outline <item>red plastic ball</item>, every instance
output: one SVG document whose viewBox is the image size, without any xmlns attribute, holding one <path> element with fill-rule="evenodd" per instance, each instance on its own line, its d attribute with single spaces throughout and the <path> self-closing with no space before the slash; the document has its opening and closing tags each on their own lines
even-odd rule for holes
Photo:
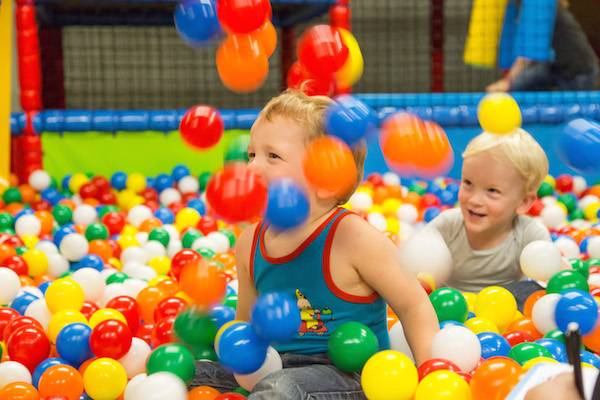
<svg viewBox="0 0 600 400">
<path fill-rule="evenodd" d="M 224 130 L 224 124 L 220 114 L 214 107 L 206 105 L 198 105 L 189 109 L 184 115 L 180 123 L 179 127 L 183 140 L 192 147 L 199 149 L 206 149 L 214 146 L 221 140 Z"/>
<path fill-rule="evenodd" d="M 15 255 L 6 258 L 0 263 L 0 267 L 8 268 L 14 271 L 18 275 L 28 275 L 28 266 L 25 260 L 20 256 Z"/>
<path fill-rule="evenodd" d="M 38 364 L 49 356 L 51 348 L 50 341 L 44 332 L 42 328 L 31 325 L 21 327 L 13 332 L 6 343 L 9 356 L 12 361 L 20 362 L 32 372 L 34 371 Z"/>
<path fill-rule="evenodd" d="M 341 68 L 348 58 L 349 50 L 342 38 L 340 31 L 335 27 L 325 24 L 319 24 L 313 26 L 305 31 L 299 39 L 297 47 L 297 55 L 300 62 L 308 71 L 317 76 L 329 76 Z"/>
<path fill-rule="evenodd" d="M 80 187 L 79 193 L 82 199 L 93 198 L 97 198 L 99 194 L 98 188 L 92 183 L 91 182 L 87 182 Z"/>
<path fill-rule="evenodd" d="M 461 370 L 456 364 L 448 360 L 440 358 L 433 358 L 428 360 L 419 366 L 417 370 L 420 381 L 427 375 L 432 372 L 439 370 L 445 370 L 453 372 L 457 372 Z"/>
<path fill-rule="evenodd" d="M 108 211 L 102 218 L 101 222 L 106 226 L 108 230 L 110 235 L 114 235 L 120 233 L 123 229 L 125 225 L 125 219 L 122 214 L 115 211 Z"/>
<path fill-rule="evenodd" d="M 3 332 L 3 341 L 6 343 L 9 339 L 12 333 L 22 327 L 27 326 L 34 326 L 42 329 L 41 325 L 36 319 L 26 316 L 21 316 L 19 315 L 8 322 L 5 326 Z"/>
<path fill-rule="evenodd" d="M 569 192 L 573 190 L 573 179 L 571 175 L 567 174 L 560 174 L 555 180 L 556 186 L 556 190 L 560 192 L 561 193 Z"/>
<path fill-rule="evenodd" d="M 174 316 L 168 316 L 156 322 L 153 328 L 151 336 L 151 345 L 155 348 L 163 344 L 167 343 L 171 341 L 171 337 L 172 327 L 176 317 Z"/>
<path fill-rule="evenodd" d="M 96 187 L 98 191 L 99 195 L 106 192 L 110 192 L 111 185 L 107 178 L 103 176 L 97 175 L 92 178 L 91 181 Z"/>
<path fill-rule="evenodd" d="M 183 309 L 189 304 L 186 301 L 178 297 L 168 297 L 168 298 L 161 300 L 154 311 L 154 317 L 156 322 L 166 317 L 171 316 L 175 316 Z"/>
<path fill-rule="evenodd" d="M 143 340 L 149 345 L 151 345 L 151 343 L 152 333 L 154 328 L 154 324 L 149 322 L 146 322 L 139 324 L 135 330 L 134 335 L 134 336 L 139 338 Z"/>
<path fill-rule="evenodd" d="M 125 323 L 114 319 L 109 319 L 101 322 L 92 329 L 89 339 L 90 348 L 96 357 L 109 357 L 115 359 L 121 358 L 129 351 L 132 341 L 132 335 L 131 331 Z"/>
<path fill-rule="evenodd" d="M 529 334 L 525 332 L 518 330 L 513 330 L 515 331 L 508 332 L 503 335 L 507 340 L 511 346 L 512 347 L 513 347 L 518 344 L 526 342 L 533 342 L 534 338 Z"/>
<path fill-rule="evenodd" d="M 202 256 L 196 251 L 191 249 L 182 249 L 173 256 L 171 263 L 170 273 L 175 279 L 179 280 L 182 269 L 187 265 L 193 262 L 196 262 L 200 260 Z"/>
<path fill-rule="evenodd" d="M 0 307 L 0 334 L 2 334 L 2 339 L 3 337 L 3 333 L 5 328 L 9 322 L 16 318 L 20 316 L 19 312 L 12 308 L 8 307 Z"/>
<path fill-rule="evenodd" d="M 205 215 L 204 217 L 203 215 L 197 225 L 197 229 L 201 231 L 204 235 L 208 235 L 208 233 L 213 232 L 218 230 L 218 225 L 216 219 L 209 215 Z"/>
<path fill-rule="evenodd" d="M 247 168 L 244 163 L 232 163 L 224 167 L 224 169 L 214 174 L 208 182 L 206 190 L 206 198 L 211 207 L 220 217 L 231 222 L 239 222 L 248 220 L 252 218 L 261 216 L 266 206 L 267 198 L 267 185 L 263 178 L 257 172 Z"/>
<path fill-rule="evenodd" d="M 260 28 L 272 13 L 270 0 L 218 0 L 217 5 L 217 16 L 223 28 L 228 31 L 238 33 L 248 33 Z"/>
<path fill-rule="evenodd" d="M 123 296 L 117 296 L 110 300 L 106 305 L 107 308 L 111 308 L 121 312 L 127 321 L 129 329 L 134 333 L 140 323 L 142 316 L 142 311 L 140 306 L 136 300 L 129 296 L 121 295 Z"/>
<path fill-rule="evenodd" d="M 117 200 L 116 196 L 113 192 L 109 191 L 105 192 L 103 192 L 99 194 L 98 199 L 102 204 L 109 205 L 115 205 L 117 204 Z"/>
<path fill-rule="evenodd" d="M 98 309 L 99 311 L 99 306 L 94 303 L 85 300 L 80 311 L 88 320 Z"/>
<path fill-rule="evenodd" d="M 289 88 L 302 91 L 309 96 L 318 96 L 316 95 L 330 96 L 334 93 L 335 87 L 334 74 L 321 76 L 312 74 L 297 61 L 289 68 L 287 76 L 287 84 Z"/>
</svg>

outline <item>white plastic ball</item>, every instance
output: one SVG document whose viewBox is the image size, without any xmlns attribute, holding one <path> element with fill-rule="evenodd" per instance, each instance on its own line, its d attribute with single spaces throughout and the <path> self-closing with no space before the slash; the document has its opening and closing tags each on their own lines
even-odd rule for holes
<svg viewBox="0 0 600 400">
<path fill-rule="evenodd" d="M 53 315 L 49 310 L 47 306 L 44 298 L 40 298 L 30 303 L 27 307 L 24 315 L 33 318 L 39 322 L 44 330 L 47 332 L 50 320 Z"/>
<path fill-rule="evenodd" d="M 593 204 L 600 203 L 600 198 L 594 195 L 588 194 L 578 200 L 577 204 L 577 208 L 584 210 L 590 205 Z"/>
<path fill-rule="evenodd" d="M 592 258 L 600 258 L 600 236 L 594 236 L 589 239 L 588 238 L 587 252 L 591 259 Z"/>
<path fill-rule="evenodd" d="M 87 240 L 84 236 L 77 233 L 70 233 L 65 236 L 60 243 L 60 252 L 67 260 L 72 261 L 78 261 L 86 255 L 88 254 L 89 249 L 89 245 Z"/>
<path fill-rule="evenodd" d="M 61 254 L 52 254 L 47 256 L 48 260 L 48 268 L 46 272 L 48 274 L 55 277 L 59 277 L 67 273 L 70 269 L 70 265 L 68 260 Z"/>
<path fill-rule="evenodd" d="M 166 399 L 173 400 L 188 400 L 188 394 L 187 387 L 183 380 L 173 373 L 164 371 L 160 371 L 152 374 L 143 379 L 132 388 L 125 397 L 128 400 L 162 400 Z"/>
<path fill-rule="evenodd" d="M 572 177 L 573 185 L 573 191 L 576 193 L 582 193 L 587 187 L 587 182 L 585 178 L 579 175 L 576 175 Z"/>
<path fill-rule="evenodd" d="M 546 226 L 552 229 L 557 229 L 565 225 L 567 215 L 565 211 L 562 207 L 557 204 L 549 204 L 542 210 L 540 215 Z"/>
<path fill-rule="evenodd" d="M 161 227 L 166 230 L 169 235 L 169 240 L 170 242 L 176 239 L 176 238 L 180 238 L 181 235 L 179 231 L 176 227 L 171 224 L 165 224 Z"/>
<path fill-rule="evenodd" d="M 117 361 L 124 367 L 127 374 L 128 379 L 131 379 L 140 374 L 145 373 L 146 369 L 146 361 L 151 352 L 150 346 L 142 339 L 137 337 L 133 337 L 132 340 L 131 346 L 127 353 Z"/>
<path fill-rule="evenodd" d="M 19 277 L 13 270 L 5 267 L 0 267 L 0 305 L 7 305 L 11 303 L 17 296 L 21 288 Z"/>
<path fill-rule="evenodd" d="M 196 239 L 192 244 L 191 248 L 196 251 L 201 248 L 207 248 L 217 253 L 218 245 L 210 238 L 206 236 L 204 236 Z"/>
<path fill-rule="evenodd" d="M 127 384 L 123 394 L 124 399 L 131 400 L 136 400 L 136 391 L 138 387 L 147 377 L 147 373 L 140 373 L 132 378 Z"/>
<path fill-rule="evenodd" d="M 414 356 L 406 338 L 403 327 L 400 321 L 397 321 L 392 327 L 389 332 L 390 344 L 390 349 L 401 352 L 410 358 L 413 362 L 415 361 Z"/>
<path fill-rule="evenodd" d="M 450 276 L 453 265 L 452 256 L 449 249 L 440 233 L 435 229 L 426 228 L 414 234 L 402 243 L 398 252 L 398 260 L 401 266 L 415 276 L 420 273 L 430 273 L 433 277 L 436 287 L 443 286 Z"/>
<path fill-rule="evenodd" d="M 240 386 L 246 390 L 251 391 L 257 383 L 271 373 L 282 369 L 283 367 L 280 355 L 272 346 L 269 346 L 267 350 L 266 358 L 262 366 L 256 371 L 250 374 L 243 375 L 234 373 L 234 377 Z"/>
<path fill-rule="evenodd" d="M 179 191 L 183 194 L 188 193 L 195 193 L 199 192 L 200 188 L 199 182 L 197 178 L 191 175 L 190 175 L 183 177 L 178 183 L 178 187 Z"/>
<path fill-rule="evenodd" d="M 146 260 L 151 260 L 157 257 L 162 257 L 166 256 L 166 249 L 162 243 L 156 240 L 148 240 L 142 247 L 146 254 Z"/>
<path fill-rule="evenodd" d="M 448 326 L 439 331 L 434 337 L 431 344 L 431 358 L 442 358 L 450 361 L 454 363 L 463 371 L 472 371 L 480 360 L 481 354 L 481 344 L 475 333 L 465 327 L 459 326 Z"/>
<path fill-rule="evenodd" d="M 41 192 L 45 190 L 50 187 L 51 183 L 51 177 L 46 171 L 42 170 L 35 170 L 29 175 L 28 179 L 28 183 L 32 188 L 38 192 Z"/>
<path fill-rule="evenodd" d="M 393 172 L 387 172 L 382 175 L 382 178 L 384 185 L 388 186 L 395 185 L 400 185 L 401 181 L 400 176 Z"/>
<path fill-rule="evenodd" d="M 119 272 L 117 269 L 111 268 L 107 268 L 100 271 L 103 280 L 106 282 L 108 279 L 110 277 L 116 273 Z"/>
<path fill-rule="evenodd" d="M 177 201 L 181 201 L 182 197 L 180 192 L 176 189 L 174 188 L 167 188 L 160 192 L 159 196 L 159 200 L 160 204 L 164 206 L 168 206 L 172 203 Z"/>
<path fill-rule="evenodd" d="M 85 300 L 90 302 L 95 303 L 102 298 L 106 285 L 105 281 L 102 278 L 101 272 L 93 268 L 81 268 L 77 270 L 71 275 L 71 279 L 79 284 L 83 290 Z"/>
<path fill-rule="evenodd" d="M 18 218 L 15 222 L 14 230 L 17 235 L 21 237 L 27 235 L 35 236 L 39 236 L 41 232 L 41 223 L 39 219 L 35 215 L 31 214 L 27 214 Z"/>
<path fill-rule="evenodd" d="M 183 247 L 181 241 L 179 240 L 170 239 L 167 248 L 167 257 L 171 259 L 181 250 L 183 249 Z"/>
<path fill-rule="evenodd" d="M 143 280 L 135 278 L 131 278 L 124 281 L 122 284 L 127 296 L 129 296 L 135 299 L 141 290 L 142 290 L 148 286 L 147 282 Z"/>
<path fill-rule="evenodd" d="M 76 193 L 71 196 L 71 201 L 77 206 L 83 204 L 83 200 L 79 194 L 77 193 Z"/>
<path fill-rule="evenodd" d="M 145 245 L 148 241 L 149 233 L 147 232 L 142 232 L 144 231 L 140 232 L 137 232 L 134 236 L 139 245 L 140 246 L 141 246 Z"/>
<path fill-rule="evenodd" d="M 537 330 L 543 335 L 554 329 L 558 328 L 555 318 L 556 307 L 558 302 L 562 297 L 562 295 L 555 293 L 551 293 L 543 296 L 536 301 L 532 310 L 532 320 Z"/>
<path fill-rule="evenodd" d="M 142 204 L 138 204 L 130 209 L 128 213 L 126 218 L 127 222 L 137 229 L 144 221 L 148 219 L 153 217 L 152 210 L 147 206 Z"/>
<path fill-rule="evenodd" d="M 558 202 L 557 198 L 551 195 L 547 195 L 549 196 L 545 196 L 540 199 L 544 206 L 547 206 L 555 204 Z"/>
<path fill-rule="evenodd" d="M 373 202 L 372 198 L 368 193 L 364 192 L 355 192 L 348 201 L 354 211 L 362 211 L 366 212 L 373 206 Z"/>
<path fill-rule="evenodd" d="M 24 294 L 30 294 L 34 296 L 39 299 L 44 298 L 44 293 L 38 288 L 34 286 L 22 286 L 17 295 L 17 297 L 18 297 Z"/>
<path fill-rule="evenodd" d="M 59 250 L 58 248 L 52 241 L 48 240 L 39 240 L 34 246 L 34 248 L 43 252 L 47 257 L 53 254 L 59 254 Z"/>
<path fill-rule="evenodd" d="M 96 209 L 92 206 L 88 204 L 82 204 L 77 206 L 73 212 L 73 222 L 76 224 L 90 225 L 96 221 L 98 215 Z"/>
<path fill-rule="evenodd" d="M 141 264 L 145 264 L 148 260 L 148 258 L 144 249 L 138 246 L 130 246 L 124 249 L 123 249 L 120 256 L 120 260 L 123 266 L 131 262 L 137 262 Z"/>
<path fill-rule="evenodd" d="M 229 287 L 233 290 L 233 292 L 237 294 L 239 289 L 239 282 L 237 279 L 233 279 L 226 285 Z"/>
<path fill-rule="evenodd" d="M 592 223 L 591 222 L 584 219 L 573 219 L 575 220 L 571 220 L 571 226 L 579 230 L 584 230 L 592 227 Z"/>
<path fill-rule="evenodd" d="M 573 258 L 578 258 L 580 254 L 579 246 L 575 240 L 569 237 L 561 236 L 555 240 L 555 244 L 559 249 L 562 254 L 568 259 Z"/>
<path fill-rule="evenodd" d="M 600 286 L 600 273 L 596 273 L 594 274 L 590 274 L 590 275 L 587 281 L 589 285 L 593 285 Z"/>
<path fill-rule="evenodd" d="M 30 384 L 32 383 L 32 376 L 28 369 L 22 364 L 18 362 L 14 361 L 5 361 L 0 364 L 0 388 L 1 388 L 11 383 L 18 382 L 24 382 Z"/>
<path fill-rule="evenodd" d="M 418 220 L 419 216 L 419 212 L 417 208 L 413 205 L 408 203 L 405 203 L 400 205 L 396 213 L 398 220 L 402 222 L 406 222 L 412 225 Z"/>
<path fill-rule="evenodd" d="M 128 295 L 127 291 L 123 285 L 123 283 L 116 282 L 107 285 L 102 298 L 97 305 L 102 308 L 105 307 L 108 302 L 114 298 L 119 296 Z"/>
<path fill-rule="evenodd" d="M 561 270 L 562 258 L 559 248 L 554 243 L 543 240 L 537 240 L 527 244 L 521 253 L 520 258 L 520 265 L 523 272 L 526 276 L 534 280 L 538 280 L 547 281 L 555 274 Z"/>
<path fill-rule="evenodd" d="M 216 246 L 215 253 L 224 253 L 228 251 L 230 247 L 230 242 L 228 237 L 223 233 L 218 231 L 215 231 L 208 233 L 207 238 L 213 241 Z"/>
<path fill-rule="evenodd" d="M 385 217 L 382 213 L 378 212 L 369 212 L 367 215 L 367 221 L 378 230 L 382 232 L 384 232 L 387 228 L 387 221 Z"/>
</svg>

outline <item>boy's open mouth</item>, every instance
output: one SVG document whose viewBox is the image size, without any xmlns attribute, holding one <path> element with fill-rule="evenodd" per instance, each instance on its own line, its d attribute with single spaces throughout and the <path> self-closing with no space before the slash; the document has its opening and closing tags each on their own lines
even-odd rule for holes
<svg viewBox="0 0 600 400">
<path fill-rule="evenodd" d="M 476 213 L 470 210 L 468 210 L 469 214 L 474 217 L 485 217 L 486 215 L 487 214 L 482 214 Z"/>
</svg>

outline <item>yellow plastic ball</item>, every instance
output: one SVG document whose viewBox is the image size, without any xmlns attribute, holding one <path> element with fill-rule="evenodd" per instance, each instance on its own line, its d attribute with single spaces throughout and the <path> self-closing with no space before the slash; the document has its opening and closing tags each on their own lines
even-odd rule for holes
<svg viewBox="0 0 600 400">
<path fill-rule="evenodd" d="M 135 172 L 128 175 L 126 182 L 126 189 L 130 190 L 136 194 L 139 193 L 146 188 L 146 177 L 140 173 Z"/>
<path fill-rule="evenodd" d="M 391 233 L 396 234 L 400 233 L 400 224 L 397 218 L 392 217 L 388 217 L 387 219 L 386 217 L 387 226 L 386 230 Z"/>
<path fill-rule="evenodd" d="M 36 277 L 43 274 L 47 271 L 49 264 L 46 254 L 37 249 L 31 248 L 22 254 L 22 257 L 26 263 L 28 267 L 28 275 L 32 277 Z"/>
<path fill-rule="evenodd" d="M 143 204 L 146 200 L 141 196 L 137 195 L 132 196 L 134 197 L 129 198 L 125 204 L 124 205 L 125 210 L 129 210 L 137 205 Z"/>
<path fill-rule="evenodd" d="M 381 205 L 379 204 L 375 204 L 369 208 L 368 213 L 375 212 L 382 214 L 383 214 L 383 209 Z"/>
<path fill-rule="evenodd" d="M 544 182 L 550 184 L 554 190 L 555 188 L 556 190 L 556 182 L 554 177 L 550 175 L 546 175 L 545 179 L 544 177 Z"/>
<path fill-rule="evenodd" d="M 429 284 L 432 290 L 436 290 L 436 287 L 434 278 L 432 274 L 428 272 L 421 272 L 417 273 L 416 278 L 424 281 Z"/>
<path fill-rule="evenodd" d="M 524 316 L 518 309 L 515 314 L 515 316 L 513 320 L 513 321 L 524 317 Z"/>
<path fill-rule="evenodd" d="M 148 281 L 148 286 L 155 286 L 160 282 L 164 280 L 169 279 L 169 277 L 163 275 L 163 276 L 160 275 L 153 278 Z"/>
<path fill-rule="evenodd" d="M 39 242 L 40 238 L 36 236 L 32 235 L 24 235 L 20 237 L 26 247 L 31 248 L 29 249 L 34 248 L 35 245 Z"/>
<path fill-rule="evenodd" d="M 92 329 L 101 322 L 105 320 L 114 319 L 122 322 L 127 325 L 127 321 L 123 314 L 119 311 L 111 308 L 103 308 L 98 310 L 93 313 L 89 320 L 89 325 Z"/>
<path fill-rule="evenodd" d="M 136 193 L 128 189 L 124 189 L 118 193 L 117 196 L 117 205 L 122 208 L 125 208 L 125 205 L 129 204 L 132 199 L 136 196 Z"/>
<path fill-rule="evenodd" d="M 477 334 L 485 332 L 490 332 L 499 333 L 497 326 L 493 322 L 486 318 L 474 317 L 469 319 L 465 322 L 465 326 L 469 329 L 474 333 Z"/>
<path fill-rule="evenodd" d="M 80 173 L 76 173 L 70 178 L 69 182 L 68 187 L 69 185 L 69 190 L 73 193 L 79 193 L 80 188 L 86 183 L 89 182 L 89 178 L 84 174 Z"/>
<path fill-rule="evenodd" d="M 426 400 L 443 398 L 457 400 L 469 400 L 472 398 L 471 393 L 471 389 L 469 385 L 461 376 L 456 373 L 445 370 L 438 370 L 426 375 L 421 381 L 416 389 L 415 400 Z"/>
<path fill-rule="evenodd" d="M 402 201 L 398 199 L 394 198 L 388 198 L 383 201 L 381 205 L 382 211 L 384 215 L 388 216 L 392 215 L 396 215 L 398 209 L 402 203 Z"/>
<path fill-rule="evenodd" d="M 119 271 L 122 269 L 122 265 L 119 259 L 118 259 L 114 257 L 110 257 L 107 261 L 107 263 L 111 265 L 116 269 Z"/>
<path fill-rule="evenodd" d="M 485 131 L 497 134 L 505 134 L 512 131 L 516 128 L 520 127 L 522 123 L 522 116 L 519 106 L 512 96 L 506 93 L 498 92 L 487 94 L 480 102 L 478 108 L 478 116 L 480 124 Z"/>
<path fill-rule="evenodd" d="M 363 73 L 364 67 L 364 59 L 358 43 L 355 37 L 347 30 L 343 28 L 338 28 L 342 38 L 342 41 L 345 43 L 349 50 L 347 59 L 343 66 L 337 71 L 334 74 L 338 88 L 348 88 L 353 85 L 359 80 Z"/>
<path fill-rule="evenodd" d="M 500 331 L 511 323 L 514 319 L 515 314 L 517 310 L 517 304 L 513 295 L 507 289 L 497 286 L 490 286 L 480 291 L 475 300 L 475 313 L 477 317 L 486 318 L 496 325 Z"/>
<path fill-rule="evenodd" d="M 189 304 L 194 304 L 195 302 L 195 300 L 191 298 L 188 294 L 182 291 L 180 291 L 176 293 L 175 296 L 184 300 Z"/>
<path fill-rule="evenodd" d="M 50 318 L 48 326 L 48 337 L 54 344 L 56 341 L 56 339 L 61 329 L 68 325 L 72 323 L 80 323 L 87 324 L 88 322 L 86 318 L 80 311 L 71 309 L 64 309 L 56 313 Z"/>
<path fill-rule="evenodd" d="M 600 203 L 592 203 L 585 207 L 584 212 L 584 216 L 586 220 L 593 222 L 597 220 L 598 211 L 600 210 Z"/>
<path fill-rule="evenodd" d="M 158 257 L 154 257 L 149 263 L 149 266 L 154 269 L 159 276 L 161 275 L 165 275 L 170 271 L 171 265 L 171 261 L 168 257 L 160 256 L 156 256 Z"/>
<path fill-rule="evenodd" d="M 227 227 L 227 223 L 226 222 L 219 219 L 217 221 L 217 228 L 218 230 L 225 229 Z"/>
<path fill-rule="evenodd" d="M 374 193 L 373 189 L 367 186 L 363 185 L 362 185 L 357 188 L 356 192 L 362 192 L 366 193 L 372 198 Z"/>
<path fill-rule="evenodd" d="M 187 228 L 188 227 L 193 227 L 197 226 L 197 225 L 200 220 L 201 216 L 198 211 L 192 208 L 187 207 L 180 210 L 176 215 L 175 220 L 175 224 L 181 227 Z"/>
<path fill-rule="evenodd" d="M 57 313 L 58 311 L 67 309 L 74 310 L 80 310 L 84 302 L 84 292 L 80 285 L 75 281 L 64 279 L 60 279 L 51 283 L 46 290 L 45 295 L 46 304 L 50 312 Z"/>
<path fill-rule="evenodd" d="M 558 363 L 558 361 L 550 357 L 535 357 L 525 362 L 522 367 L 525 371 L 529 369 L 533 366 L 539 363 L 543 362 L 554 363 Z"/>
<path fill-rule="evenodd" d="M 113 359 L 105 357 L 92 361 L 86 369 L 83 375 L 83 383 L 85 391 L 90 397 L 96 400 L 113 400 L 119 397 L 124 391 L 128 381 L 126 372 L 123 366 L 117 361 Z"/>
<path fill-rule="evenodd" d="M 468 311 L 474 312 L 474 307 L 476 298 L 476 294 L 475 294 L 471 292 L 464 292 L 462 293 L 467 303 L 468 309 Z"/>
<path fill-rule="evenodd" d="M 133 236 L 139 232 L 139 230 L 133 226 L 129 224 L 125 224 L 121 232 L 121 235 L 124 236 Z"/>
<path fill-rule="evenodd" d="M 139 246 L 139 242 L 137 240 L 134 236 L 124 235 L 117 240 L 117 242 L 123 250 L 124 249 L 133 246 Z"/>
<path fill-rule="evenodd" d="M 414 394 L 418 384 L 418 374 L 415 364 L 403 353 L 393 350 L 385 350 L 377 353 L 370 357 L 365 364 L 362 371 L 361 380 L 362 386 L 366 397 L 372 400 L 393 400 L 411 399 Z"/>
</svg>

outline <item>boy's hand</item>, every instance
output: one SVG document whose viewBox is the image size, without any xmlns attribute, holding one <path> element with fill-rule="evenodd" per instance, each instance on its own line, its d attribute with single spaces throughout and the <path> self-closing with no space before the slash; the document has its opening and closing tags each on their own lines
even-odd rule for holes
<svg viewBox="0 0 600 400">
<path fill-rule="evenodd" d="M 563 400 L 580 399 L 580 397 L 574 382 L 574 377 L 572 372 L 568 372 L 560 374 L 553 378 L 539 385 L 534 387 L 528 391 L 525 397 L 525 400 L 545 400 L 550 399 Z"/>
<path fill-rule="evenodd" d="M 509 80 L 505 79 L 501 79 L 487 86 L 486 89 L 487 92 L 506 92 L 510 90 L 510 84 Z"/>
</svg>

